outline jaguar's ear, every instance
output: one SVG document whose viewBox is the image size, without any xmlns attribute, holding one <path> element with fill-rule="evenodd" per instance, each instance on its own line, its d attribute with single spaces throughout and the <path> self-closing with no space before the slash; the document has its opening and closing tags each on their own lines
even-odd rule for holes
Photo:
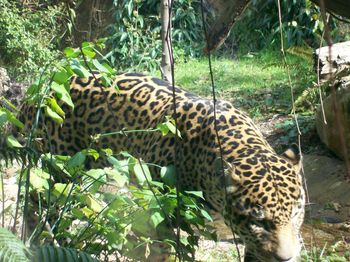
<svg viewBox="0 0 350 262">
<path fill-rule="evenodd" d="M 299 171 L 301 167 L 301 156 L 299 148 L 296 144 L 292 144 L 291 147 L 286 150 L 281 156 L 291 163 L 292 165 L 293 163 L 294 168 Z"/>
</svg>

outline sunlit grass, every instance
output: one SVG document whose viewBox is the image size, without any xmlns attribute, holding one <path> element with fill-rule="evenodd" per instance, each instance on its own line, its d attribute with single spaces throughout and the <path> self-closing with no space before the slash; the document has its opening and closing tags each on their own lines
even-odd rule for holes
<svg viewBox="0 0 350 262">
<path fill-rule="evenodd" d="M 284 65 L 281 55 L 277 52 L 267 52 L 259 54 L 241 56 L 236 59 L 221 57 L 213 57 L 212 62 L 213 75 L 216 90 L 219 98 L 231 101 L 246 109 L 253 115 L 257 112 L 273 112 L 276 110 L 284 110 L 288 111 L 291 106 L 291 91 L 289 80 L 288 71 Z M 208 60 L 205 58 L 193 59 L 183 62 L 179 62 L 175 64 L 175 80 L 177 85 L 202 96 L 211 97 L 212 92 L 211 81 L 208 64 Z M 313 72 L 312 63 L 300 57 L 288 55 L 287 60 L 293 88 L 297 96 L 302 91 L 311 86 L 316 74 Z"/>
</svg>

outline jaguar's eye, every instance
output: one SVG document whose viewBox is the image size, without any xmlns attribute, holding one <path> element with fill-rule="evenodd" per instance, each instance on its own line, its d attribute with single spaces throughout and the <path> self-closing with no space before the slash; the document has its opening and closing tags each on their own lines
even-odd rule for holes
<svg viewBox="0 0 350 262">
<path fill-rule="evenodd" d="M 251 214 L 255 219 L 259 221 L 260 220 L 264 219 L 265 218 L 265 214 L 262 206 L 258 205 L 257 207 L 252 210 Z"/>
<path fill-rule="evenodd" d="M 257 226 L 264 229 L 264 230 L 269 231 L 273 230 L 275 227 L 272 221 L 265 219 L 261 219 L 259 220 L 253 220 L 252 223 Z"/>
</svg>

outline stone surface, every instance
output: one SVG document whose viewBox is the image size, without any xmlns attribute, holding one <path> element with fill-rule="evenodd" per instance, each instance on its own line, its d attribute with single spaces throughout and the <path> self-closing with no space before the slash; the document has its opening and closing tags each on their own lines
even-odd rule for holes
<svg viewBox="0 0 350 262">
<path fill-rule="evenodd" d="M 10 79 L 5 68 L 1 68 L 0 66 L 0 94 L 8 90 L 10 85 Z"/>
<path fill-rule="evenodd" d="M 338 156 L 343 159 L 350 159 L 350 88 L 349 82 L 341 84 L 341 87 L 337 89 L 335 101 L 338 109 L 336 115 L 333 102 L 332 96 L 328 96 L 323 102 L 326 122 L 325 123 L 321 107 L 319 107 L 316 113 L 316 124 L 317 132 L 322 142 Z M 344 138 L 344 142 L 348 152 L 347 156 L 344 155 L 340 138 L 341 134 Z M 337 120 L 337 115 L 338 117 L 341 128 L 340 129 Z M 343 132 L 339 131 L 343 129 Z"/>
<path fill-rule="evenodd" d="M 317 70 L 318 58 L 320 63 L 320 68 L 319 72 L 321 79 L 327 79 L 333 74 L 345 67 L 348 67 L 350 64 L 350 40 L 345 42 L 337 43 L 332 45 L 331 49 L 330 51 L 329 46 L 322 47 L 315 50 L 315 67 Z"/>
<path fill-rule="evenodd" d="M 27 84 L 21 84 L 11 81 L 11 80 L 5 68 L 0 68 L 0 98 L 2 96 L 16 106 L 19 106 L 24 96 L 24 86 Z M 0 106 L 5 106 L 3 107 L 11 108 L 10 107 L 4 99 L 0 99 Z"/>
</svg>

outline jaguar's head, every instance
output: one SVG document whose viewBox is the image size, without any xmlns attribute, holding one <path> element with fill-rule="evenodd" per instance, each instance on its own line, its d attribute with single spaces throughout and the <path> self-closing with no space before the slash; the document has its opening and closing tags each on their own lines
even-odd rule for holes
<svg viewBox="0 0 350 262">
<path fill-rule="evenodd" d="M 304 194 L 300 172 L 300 155 L 297 147 L 292 147 L 279 156 L 271 152 L 262 154 L 258 151 L 248 158 L 243 158 L 226 169 L 226 182 L 227 201 L 226 209 L 224 215 L 227 223 L 232 226 L 236 234 L 244 241 L 246 248 L 245 257 L 245 261 L 295 261 L 300 253 L 301 242 L 300 235 L 300 229 L 304 216 L 304 205 L 305 203 Z"/>
</svg>

